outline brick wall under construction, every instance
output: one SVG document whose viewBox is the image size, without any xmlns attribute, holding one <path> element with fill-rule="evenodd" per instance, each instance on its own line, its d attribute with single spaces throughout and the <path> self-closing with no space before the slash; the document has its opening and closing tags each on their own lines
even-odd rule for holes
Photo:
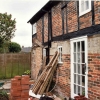
<svg viewBox="0 0 100 100">
<path fill-rule="evenodd" d="M 11 85 L 10 96 L 11 100 L 28 100 L 29 96 L 29 88 L 30 82 L 29 81 L 30 79 L 28 75 L 25 75 L 21 76 L 16 76 L 12 79 L 11 80 Z"/>
</svg>

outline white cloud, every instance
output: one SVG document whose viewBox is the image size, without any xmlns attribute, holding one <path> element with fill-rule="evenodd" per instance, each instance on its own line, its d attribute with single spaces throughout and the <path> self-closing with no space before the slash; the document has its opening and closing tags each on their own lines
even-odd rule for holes
<svg viewBox="0 0 100 100">
<path fill-rule="evenodd" d="M 32 37 L 31 26 L 29 23 L 27 23 L 30 18 L 40 9 L 41 9 L 42 6 L 46 4 L 49 0 L 0 0 L 0 13 L 4 13 L 7 12 L 8 14 L 12 14 L 12 17 L 13 19 L 16 18 L 16 23 L 17 21 L 16 25 L 16 29 L 17 29 L 15 33 L 15 37 L 11 40 L 18 43 L 22 46 L 22 45 L 25 46 L 32 46 L 32 42 L 31 44 L 32 40 L 31 41 Z"/>
</svg>

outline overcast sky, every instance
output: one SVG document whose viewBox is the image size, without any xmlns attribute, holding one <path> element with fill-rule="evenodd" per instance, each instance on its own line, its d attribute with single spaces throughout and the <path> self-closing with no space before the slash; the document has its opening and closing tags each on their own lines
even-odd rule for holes
<svg viewBox="0 0 100 100">
<path fill-rule="evenodd" d="M 27 23 L 30 18 L 40 9 L 42 8 L 40 7 L 42 7 L 50 0 L 0 0 L 0 13 L 4 13 L 7 12 L 8 14 L 12 14 L 12 17 L 13 19 L 16 18 L 16 23 L 17 21 L 16 25 L 16 29 L 17 29 L 15 33 L 15 37 L 11 40 L 18 43 L 22 46 L 27 47 L 32 46 L 32 44 L 31 40 L 32 42 L 31 38 L 32 40 L 31 24 Z"/>
</svg>

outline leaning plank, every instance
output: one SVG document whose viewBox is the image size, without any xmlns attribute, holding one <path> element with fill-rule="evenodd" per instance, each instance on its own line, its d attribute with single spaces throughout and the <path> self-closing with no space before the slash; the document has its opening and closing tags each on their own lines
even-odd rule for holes
<svg viewBox="0 0 100 100">
<path fill-rule="evenodd" d="M 53 76 L 55 71 L 55 69 L 53 73 L 52 71 L 52 75 L 50 77 L 49 82 L 45 91 L 45 92 L 49 92 L 49 90 L 51 83 L 53 79 Z M 58 63 L 57 61 L 55 66 L 57 66 L 57 62 Z"/>
<path fill-rule="evenodd" d="M 50 70 L 50 66 L 54 60 L 57 55 L 57 52 L 55 52 L 55 54 L 52 58 L 49 63 L 45 68 L 41 74 L 38 78 L 34 85 L 34 87 L 32 89 L 33 92 L 36 93 L 37 93 L 37 92 L 39 88 L 43 82 L 42 82 L 44 79 L 48 70 L 49 68 Z"/>
<path fill-rule="evenodd" d="M 44 81 L 49 69 L 45 72 L 44 71 L 44 76 L 38 81 L 38 85 L 35 90 L 34 92 L 36 95 L 39 90 L 41 86 L 41 85 Z M 50 65 L 50 67 L 51 67 L 51 66 Z"/>
<path fill-rule="evenodd" d="M 57 64 L 53 67 L 54 68 L 50 70 L 46 78 L 40 88 L 40 92 L 38 94 L 42 95 L 44 92 L 48 84 L 50 78 L 53 73 L 54 75 L 54 69 L 55 69 Z"/>
<path fill-rule="evenodd" d="M 39 89 L 38 95 L 39 94 L 43 94 L 44 91 L 46 87 L 51 76 L 54 71 L 54 70 L 56 67 L 56 65 L 55 65 L 57 61 L 59 53 L 58 55 L 57 53 L 57 57 L 56 55 L 54 62 L 52 63 L 52 67 L 51 68 L 47 74 L 47 75 L 43 83 Z"/>
<path fill-rule="evenodd" d="M 45 68 L 46 64 L 46 55 L 43 59 L 43 64 L 40 70 L 39 69 L 38 77 L 39 77 Z"/>
</svg>

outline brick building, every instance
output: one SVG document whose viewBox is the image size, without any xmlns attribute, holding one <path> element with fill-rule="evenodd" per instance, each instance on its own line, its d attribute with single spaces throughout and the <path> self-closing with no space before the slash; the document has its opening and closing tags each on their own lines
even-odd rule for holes
<svg viewBox="0 0 100 100">
<path fill-rule="evenodd" d="M 51 56 L 58 50 L 60 54 L 59 59 L 58 67 L 59 71 L 59 75 L 58 79 L 57 88 L 58 91 L 60 96 L 65 97 L 69 97 L 74 98 L 76 95 L 85 93 L 85 96 L 91 100 L 100 100 L 100 1 L 94 0 L 96 1 L 88 0 L 83 0 L 75 1 L 69 0 L 71 1 L 50 1 L 45 5 L 28 21 L 32 25 L 32 29 L 33 39 L 32 37 L 33 45 L 33 49 L 32 58 L 35 58 L 32 62 L 32 78 L 36 79 L 38 74 L 38 72 L 42 65 L 43 57 L 43 56 L 47 56 L 47 58 L 46 62 L 48 63 Z M 35 39 L 38 40 L 38 44 L 34 42 Z M 36 28 L 35 30 L 36 34 L 34 36 L 34 28 Z"/>
</svg>

